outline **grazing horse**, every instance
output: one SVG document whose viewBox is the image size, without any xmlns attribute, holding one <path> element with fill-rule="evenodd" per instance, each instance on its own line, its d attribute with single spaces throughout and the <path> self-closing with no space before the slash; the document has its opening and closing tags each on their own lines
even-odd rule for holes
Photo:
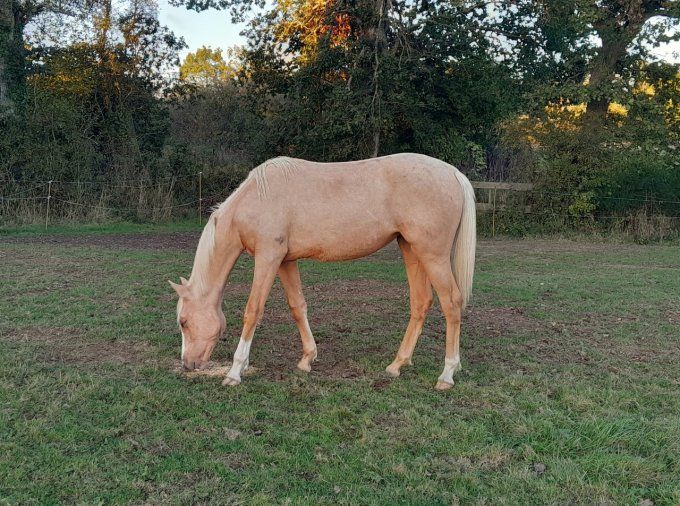
<svg viewBox="0 0 680 506">
<path fill-rule="evenodd" d="M 181 278 L 181 284 L 170 283 L 179 296 L 177 318 L 182 336 L 182 360 L 185 370 L 204 369 L 225 327 L 225 318 L 221 308 L 224 287 L 230 272 L 243 250 L 254 257 L 254 272 L 251 290 L 244 313 L 241 337 L 224 385 L 238 385 L 249 360 L 249 353 L 256 326 L 262 317 L 265 303 L 278 273 L 294 319 L 301 335 L 303 355 L 296 367 L 308 372 L 317 356 L 317 347 L 307 319 L 307 307 L 302 291 L 297 259 L 308 258 L 326 261 L 350 260 L 370 255 L 396 239 L 403 254 L 409 284 L 411 317 L 395 359 L 385 370 L 392 376 L 398 376 L 403 365 L 411 363 L 411 357 L 432 301 L 432 286 L 437 293 L 446 321 L 445 367 L 436 384 L 437 389 L 449 389 L 453 384 L 453 374 L 460 369 L 459 344 L 461 313 L 470 295 L 475 261 L 476 221 L 474 192 L 467 178 L 453 166 L 428 156 L 405 153 L 359 161 L 339 163 L 319 163 L 284 157 L 272 159 L 252 170 L 247 179 L 212 214 L 200 237 L 190 279 Z"/>
</svg>

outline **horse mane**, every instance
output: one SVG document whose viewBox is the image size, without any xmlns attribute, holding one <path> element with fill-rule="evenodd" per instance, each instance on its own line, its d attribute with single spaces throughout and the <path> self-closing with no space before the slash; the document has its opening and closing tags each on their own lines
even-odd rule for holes
<svg viewBox="0 0 680 506">
<path fill-rule="evenodd" d="M 251 171 L 247 179 L 254 179 L 257 186 L 258 196 L 262 199 L 267 199 L 270 189 L 268 176 L 273 170 L 275 174 L 278 173 L 282 174 L 286 181 L 294 174 L 297 168 L 296 160 L 288 157 L 277 157 L 266 161 Z"/>
<path fill-rule="evenodd" d="M 213 214 L 204 228 L 199 240 L 197 248 L 191 275 L 189 281 L 191 286 L 196 289 L 197 293 L 203 293 L 208 281 L 208 269 L 212 254 L 215 245 L 216 223 L 213 217 L 215 213 Z"/>
<path fill-rule="evenodd" d="M 287 181 L 295 172 L 298 167 L 294 159 L 287 157 L 277 157 L 266 161 L 250 171 L 248 176 L 226 200 L 214 208 L 210 218 L 204 228 L 199 240 L 190 279 L 190 284 L 195 287 L 198 293 L 203 293 L 208 281 L 208 270 L 215 244 L 217 213 L 242 193 L 244 188 L 249 181 L 254 180 L 256 185 L 259 198 L 263 200 L 268 198 L 270 191 L 270 184 L 269 177 L 273 171 L 282 174 Z"/>
</svg>

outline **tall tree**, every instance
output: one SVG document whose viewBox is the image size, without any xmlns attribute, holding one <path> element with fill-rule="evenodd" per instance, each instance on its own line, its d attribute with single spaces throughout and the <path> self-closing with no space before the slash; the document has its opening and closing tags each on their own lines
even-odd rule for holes
<svg viewBox="0 0 680 506">
<path fill-rule="evenodd" d="M 0 115 L 3 106 L 7 111 L 13 109 L 12 102 L 22 94 L 25 76 L 25 60 L 26 54 L 24 36 L 24 30 L 28 23 L 38 15 L 45 13 L 57 13 L 61 15 L 72 16 L 95 3 L 90 0 L 0 0 Z"/>
<path fill-rule="evenodd" d="M 22 44 L 21 35 L 23 22 L 20 13 L 16 11 L 14 2 L 10 0 L 0 0 L 0 117 L 13 110 L 12 99 L 17 89 L 17 83 L 21 81 L 22 64 L 20 65 L 22 54 Z"/>
<path fill-rule="evenodd" d="M 612 84 L 617 74 L 630 75 L 639 64 L 639 58 L 629 57 L 628 53 L 634 41 L 643 34 L 646 23 L 654 17 L 663 18 L 661 30 L 651 27 L 643 39 L 655 44 L 674 28 L 680 26 L 680 2 L 669 0 L 605 0 L 607 1 L 588 2 L 587 8 L 592 18 L 593 31 L 601 40 L 601 44 L 589 67 L 589 98 L 586 111 L 586 122 L 592 125 L 600 125 L 604 120 L 613 97 Z"/>
<path fill-rule="evenodd" d="M 230 62 L 226 62 L 221 48 L 212 49 L 204 46 L 188 54 L 180 66 L 179 72 L 181 80 L 188 83 L 201 86 L 206 86 L 210 84 L 216 84 L 236 77 L 237 66 L 233 59 L 234 50 L 229 49 L 226 55 L 230 58 Z"/>
</svg>

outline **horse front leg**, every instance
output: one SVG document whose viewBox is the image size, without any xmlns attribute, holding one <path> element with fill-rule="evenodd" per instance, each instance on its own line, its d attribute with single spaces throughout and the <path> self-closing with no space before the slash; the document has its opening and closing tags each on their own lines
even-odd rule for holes
<svg viewBox="0 0 680 506">
<path fill-rule="evenodd" d="M 303 351 L 303 355 L 297 366 L 298 369 L 307 372 L 311 372 L 311 365 L 317 357 L 317 347 L 307 317 L 307 305 L 302 290 L 300 276 L 298 266 L 296 261 L 282 263 L 279 269 L 279 277 L 283 286 L 291 312 L 298 328 L 301 338 Z"/>
<path fill-rule="evenodd" d="M 248 366 L 250 349 L 255 330 L 264 312 L 264 307 L 278 270 L 282 257 L 271 255 L 256 255 L 253 280 L 249 297 L 243 317 L 244 321 L 241 336 L 236 350 L 231 368 L 222 384 L 232 386 L 240 384 L 242 371 Z"/>
<path fill-rule="evenodd" d="M 406 269 L 410 293 L 410 304 L 411 316 L 401 344 L 394 360 L 385 370 L 391 376 L 396 377 L 400 375 L 401 366 L 412 364 L 412 356 L 423 327 L 426 316 L 432 304 L 432 289 L 423 266 L 413 252 L 410 245 L 400 236 L 398 243 L 402 252 Z"/>
</svg>

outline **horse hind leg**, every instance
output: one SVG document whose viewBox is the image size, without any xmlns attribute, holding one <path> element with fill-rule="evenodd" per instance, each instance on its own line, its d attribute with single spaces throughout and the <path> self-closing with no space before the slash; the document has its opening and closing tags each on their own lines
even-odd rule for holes
<svg viewBox="0 0 680 506">
<path fill-rule="evenodd" d="M 450 258 L 448 254 L 442 257 L 426 258 L 423 263 L 428 276 L 437 293 L 446 321 L 446 349 L 444 370 L 438 379 L 435 388 L 439 390 L 445 390 L 450 388 L 454 385 L 453 374 L 461 369 L 459 347 L 462 304 L 462 297 L 451 268 Z"/>
<path fill-rule="evenodd" d="M 432 289 L 423 266 L 412 251 L 410 244 L 401 237 L 397 239 L 403 255 L 409 285 L 411 314 L 408 326 L 394 361 L 386 368 L 386 372 L 393 377 L 399 376 L 401 366 L 412 364 L 412 355 L 423 327 L 425 318 L 432 303 Z"/>
<path fill-rule="evenodd" d="M 311 364 L 317 359 L 317 347 L 312 333 L 309 324 L 307 316 L 307 305 L 302 292 L 300 276 L 297 262 L 283 262 L 279 268 L 279 277 L 283 286 L 291 312 L 298 328 L 301 338 L 303 351 L 303 355 L 297 365 L 298 369 L 307 372 L 311 372 Z"/>
</svg>

